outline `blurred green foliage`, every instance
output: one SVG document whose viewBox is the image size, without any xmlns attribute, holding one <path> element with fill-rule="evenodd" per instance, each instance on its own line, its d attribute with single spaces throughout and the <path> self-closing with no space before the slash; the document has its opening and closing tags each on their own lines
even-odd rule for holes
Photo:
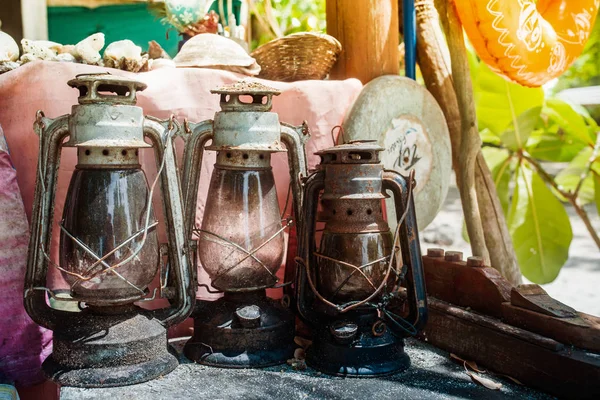
<svg viewBox="0 0 600 400">
<path fill-rule="evenodd" d="M 298 32 L 313 31 L 324 32 L 326 25 L 325 0 L 250 0 L 254 2 L 256 13 L 260 14 L 266 21 L 265 1 L 271 1 L 273 12 L 274 22 L 276 23 L 283 35 L 287 35 Z M 274 32 L 266 26 L 261 26 L 257 17 L 253 14 L 253 27 L 252 48 L 255 48 L 276 38 Z"/>
<path fill-rule="evenodd" d="M 553 88 L 553 92 L 557 93 L 562 90 L 570 88 L 579 87 L 600 85 L 600 18 L 597 18 L 589 39 L 581 55 L 573 64 L 559 79 L 557 85 Z"/>
</svg>

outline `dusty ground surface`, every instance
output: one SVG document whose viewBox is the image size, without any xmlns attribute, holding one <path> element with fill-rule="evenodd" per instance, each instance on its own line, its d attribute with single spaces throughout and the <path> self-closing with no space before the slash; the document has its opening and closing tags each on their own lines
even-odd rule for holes
<svg viewBox="0 0 600 400">
<path fill-rule="evenodd" d="M 406 350 L 412 361 L 412 367 L 405 372 L 388 377 L 373 379 L 339 378 L 326 376 L 309 369 L 301 372 L 295 371 L 286 365 L 262 370 L 227 370 L 199 365 L 182 358 L 182 364 L 176 370 L 162 378 L 142 384 L 119 388 L 95 389 L 63 388 L 61 392 L 61 400 L 187 399 L 242 399 L 246 400 L 329 399 L 367 399 L 372 400 L 389 399 L 552 399 L 552 397 L 536 391 L 490 375 L 486 376 L 503 385 L 499 392 L 487 389 L 472 382 L 465 372 L 462 365 L 451 361 L 448 354 L 424 343 L 412 339 L 407 341 Z"/>
<path fill-rule="evenodd" d="M 571 206 L 566 206 L 572 224 L 573 238 L 570 249 L 568 262 L 563 267 L 555 281 L 542 286 L 554 298 L 580 311 L 595 315 L 600 316 L 600 264 L 600 252 L 591 238 L 583 223 Z M 458 191 L 455 185 L 451 185 L 450 190 L 442 210 L 435 219 L 421 234 L 421 245 L 424 250 L 430 247 L 441 247 L 447 250 L 463 251 L 465 258 L 471 254 L 470 245 L 462 238 L 463 215 Z M 597 231 L 600 231 L 600 220 L 594 205 L 586 207 L 591 220 Z M 525 278 L 524 283 L 530 283 Z"/>
</svg>

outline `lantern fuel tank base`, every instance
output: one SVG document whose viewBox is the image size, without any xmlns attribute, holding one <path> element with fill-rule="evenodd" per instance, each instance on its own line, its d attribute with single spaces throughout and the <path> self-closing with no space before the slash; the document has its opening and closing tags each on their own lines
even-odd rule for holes
<svg viewBox="0 0 600 400">
<path fill-rule="evenodd" d="M 184 353 L 187 358 L 204 365 L 227 368 L 261 368 L 281 364 L 292 358 L 294 349 L 294 315 L 278 301 L 266 297 L 264 291 L 257 293 L 226 293 L 224 297 L 216 301 L 197 301 L 198 314 L 194 316 L 194 335 L 185 346 Z"/>
<path fill-rule="evenodd" d="M 388 331 L 378 337 L 374 336 L 369 332 L 362 333 L 358 339 L 353 340 L 349 343 L 341 343 L 327 331 L 321 331 L 316 334 L 311 345 L 307 351 L 306 356 L 307 365 L 326 374 L 338 376 L 367 378 L 372 377 L 387 376 L 404 371 L 410 367 L 410 359 L 404 351 L 404 344 L 403 340 L 394 336 Z"/>
<path fill-rule="evenodd" d="M 131 315 L 93 315 L 85 310 L 80 313 L 81 320 L 72 324 L 69 328 L 54 332 L 53 345 L 53 353 L 43 362 L 43 370 L 47 377 L 62 386 L 70 386 L 91 388 L 96 387 L 110 387 L 137 384 L 168 374 L 177 367 L 179 359 L 168 350 L 166 329 L 156 319 L 142 313 Z"/>
</svg>

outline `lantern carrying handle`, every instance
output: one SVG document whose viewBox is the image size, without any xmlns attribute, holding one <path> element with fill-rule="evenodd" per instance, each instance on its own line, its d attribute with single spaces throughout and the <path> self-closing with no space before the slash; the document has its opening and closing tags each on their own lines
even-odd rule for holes
<svg viewBox="0 0 600 400">
<path fill-rule="evenodd" d="M 24 288 L 24 308 L 35 323 L 48 329 L 54 330 L 58 321 L 67 317 L 72 313 L 51 308 L 46 302 L 46 291 L 34 289 L 46 286 L 46 279 L 48 267 L 48 261 L 44 255 L 49 249 L 54 211 L 54 201 L 58 178 L 58 169 L 62 144 L 69 133 L 68 127 L 69 115 L 64 115 L 54 119 L 46 118 L 42 112 L 38 110 L 34 128 L 39 137 L 39 149 L 36 185 L 31 220 L 31 237 L 28 252 L 28 259 Z"/>
<path fill-rule="evenodd" d="M 196 218 L 198 190 L 204 152 L 207 142 L 213 138 L 213 120 L 207 120 L 197 123 L 190 123 L 185 119 L 183 129 L 178 135 L 184 140 L 185 144 L 183 156 L 183 163 L 182 186 L 185 215 L 185 225 L 186 239 L 191 240 L 194 234 L 193 230 Z"/>
<path fill-rule="evenodd" d="M 297 311 L 301 318 L 310 324 L 318 326 L 320 318 L 318 314 L 312 311 L 308 305 L 314 300 L 315 292 L 311 289 L 308 274 L 312 272 L 302 264 L 309 260 L 312 255 L 315 251 L 315 244 L 314 237 L 319 193 L 324 189 L 325 176 L 324 171 L 317 171 L 309 176 L 304 185 L 304 216 L 302 220 L 303 227 L 297 231 L 304 233 L 298 239 L 298 253 L 299 257 L 296 257 L 296 272 L 295 302 Z"/>
<path fill-rule="evenodd" d="M 303 121 L 301 125 L 295 126 L 281 122 L 281 140 L 288 151 L 288 163 L 290 174 L 290 185 L 292 193 L 292 198 L 297 200 L 293 202 L 293 210 L 295 222 L 295 226 L 296 234 L 301 231 L 303 200 L 304 195 L 302 187 L 302 181 L 308 174 L 307 162 L 305 149 L 305 145 L 310 137 L 310 133 L 307 122 Z M 293 282 L 296 275 L 295 267 L 295 263 L 288 263 L 285 268 L 284 279 L 285 282 Z M 289 296 L 293 302 L 294 290 L 290 284 L 283 288 L 284 294 Z M 289 190 L 286 200 L 286 206 L 283 211 L 285 214 L 289 197 Z"/>
<path fill-rule="evenodd" d="M 411 176 L 408 180 L 396 171 L 390 170 L 384 170 L 383 179 L 383 189 L 391 191 L 394 197 L 394 203 L 396 210 L 396 216 L 404 216 L 404 221 L 400 221 L 400 217 L 398 223 L 403 223 L 400 227 L 400 239 L 401 251 L 404 265 L 410 266 L 407 272 L 408 276 L 406 282 L 409 304 L 409 314 L 406 320 L 418 331 L 422 330 L 427 320 L 427 300 L 421 254 L 418 237 L 418 232 L 414 202 L 414 198 L 409 186 L 415 184 Z"/>
<path fill-rule="evenodd" d="M 163 200 L 163 211 L 166 223 L 172 229 L 167 229 L 169 263 L 171 270 L 170 279 L 176 287 L 176 295 L 171 307 L 154 310 L 154 315 L 167 327 L 181 322 L 188 317 L 192 310 L 195 302 L 196 282 L 195 273 L 192 269 L 192 261 L 190 257 L 190 244 L 188 238 L 185 234 L 185 220 L 177 170 L 173 139 L 177 132 L 181 130 L 180 124 L 172 117 L 166 121 L 147 116 L 144 120 L 143 128 L 144 134 L 152 143 L 158 169 L 164 164 L 161 176 L 161 181 Z M 177 201 L 181 204 L 171 204 Z"/>
</svg>

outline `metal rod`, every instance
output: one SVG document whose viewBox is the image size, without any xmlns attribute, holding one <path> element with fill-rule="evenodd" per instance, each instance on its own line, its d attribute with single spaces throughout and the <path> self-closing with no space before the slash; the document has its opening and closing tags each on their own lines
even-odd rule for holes
<svg viewBox="0 0 600 400">
<path fill-rule="evenodd" d="M 402 6 L 403 18 L 403 32 L 405 47 L 405 76 L 412 79 L 416 79 L 416 13 L 414 4 L 414 0 L 403 0 Z"/>
<path fill-rule="evenodd" d="M 260 245 L 252 250 L 243 258 L 234 265 L 230 267 L 226 270 L 219 274 L 213 280 L 214 283 L 220 278 L 239 265 L 273 240 L 293 223 L 292 219 L 288 219 L 286 225 L 284 226 L 264 242 Z"/>
</svg>

